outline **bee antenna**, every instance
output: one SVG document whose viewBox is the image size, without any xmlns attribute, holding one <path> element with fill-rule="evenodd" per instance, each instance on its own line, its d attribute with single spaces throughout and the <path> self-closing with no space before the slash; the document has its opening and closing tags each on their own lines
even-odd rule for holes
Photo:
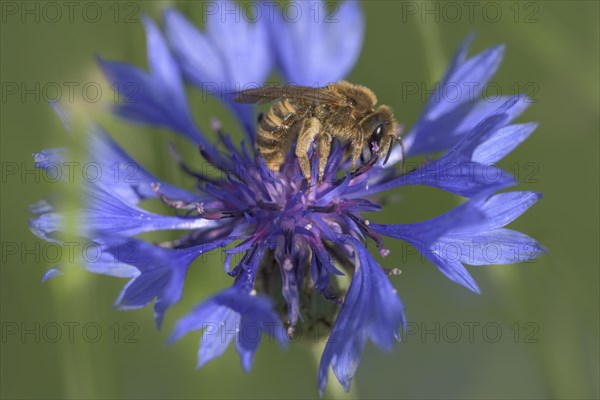
<svg viewBox="0 0 600 400">
<path fill-rule="evenodd" d="M 383 162 L 383 165 L 386 165 L 392 152 L 393 148 L 393 146 L 391 142 L 388 147 L 387 152 L 385 158 Z"/>
<path fill-rule="evenodd" d="M 405 163 L 406 155 L 404 144 L 402 139 L 400 136 L 396 136 L 395 139 L 400 145 L 402 154 L 401 165 L 401 174 L 404 174 L 405 167 Z"/>
</svg>

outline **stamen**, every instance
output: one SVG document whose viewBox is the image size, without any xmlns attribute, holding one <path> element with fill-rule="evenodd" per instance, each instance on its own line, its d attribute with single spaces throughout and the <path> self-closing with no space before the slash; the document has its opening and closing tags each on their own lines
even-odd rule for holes
<svg viewBox="0 0 600 400">
<path fill-rule="evenodd" d="M 218 150 L 214 148 L 211 148 L 209 153 L 204 146 L 200 145 L 199 147 L 199 151 L 202 157 L 207 161 L 214 167 L 221 171 L 226 171 L 227 167 L 223 161 L 218 156 Z"/>
<path fill-rule="evenodd" d="M 383 271 L 386 275 L 391 276 L 396 276 L 401 274 L 403 272 L 398 268 L 391 268 L 393 269 L 382 268 Z"/>
<path fill-rule="evenodd" d="M 389 251 L 383 247 L 383 240 L 380 235 L 373 231 L 369 226 L 370 222 L 367 220 L 363 220 L 351 213 L 346 213 L 359 227 L 365 234 L 375 242 L 382 256 L 389 254 Z"/>
<path fill-rule="evenodd" d="M 252 246 L 251 249 L 246 252 L 244 256 L 242 261 L 244 265 L 249 265 L 254 257 L 256 252 L 258 248 L 258 246 L 254 245 L 256 246 Z"/>
<path fill-rule="evenodd" d="M 287 331 L 287 335 L 289 340 L 293 340 L 294 338 L 295 326 L 292 325 L 288 327 Z"/>
<path fill-rule="evenodd" d="M 168 146 L 171 156 L 177 164 L 180 169 L 185 173 L 199 180 L 199 181 L 210 182 L 216 183 L 217 181 L 210 177 L 201 173 L 201 172 L 196 171 L 187 164 L 182 158 L 172 142 L 168 142 Z"/>
<path fill-rule="evenodd" d="M 219 119 L 213 118 L 211 121 L 211 128 L 214 132 L 218 134 L 222 132 L 222 125 Z"/>
<path fill-rule="evenodd" d="M 191 203 L 185 202 L 186 201 L 172 199 L 161 193 L 160 192 L 160 184 L 156 183 L 151 183 L 151 187 L 163 202 L 169 206 L 176 209 L 189 210 L 187 211 L 195 210 L 201 218 L 212 220 L 227 218 L 243 217 L 246 212 L 237 210 L 208 210 L 204 209 L 204 204 L 195 202 Z"/>
<path fill-rule="evenodd" d="M 257 203 L 258 207 L 264 210 L 269 211 L 280 211 L 283 209 L 281 205 L 276 203 L 268 202 L 266 202 L 261 199 L 257 201 Z"/>
<path fill-rule="evenodd" d="M 193 210 L 196 206 L 197 203 L 190 203 L 180 200 L 172 199 L 168 197 L 160 192 L 160 183 L 151 183 L 151 187 L 155 193 L 159 196 L 160 200 L 167 205 L 173 208 L 187 210 Z"/>
<path fill-rule="evenodd" d="M 404 174 L 406 159 L 406 154 L 404 144 L 401 138 L 398 135 L 397 140 L 401 147 L 402 155 L 400 171 L 400 174 Z M 388 152 L 388 154 L 386 158 L 386 162 L 384 162 L 384 165 L 387 161 L 387 159 L 388 159 L 391 152 Z"/>
<path fill-rule="evenodd" d="M 338 211 L 339 209 L 339 205 L 338 203 L 334 203 L 327 206 L 321 206 L 311 205 L 306 207 L 308 211 L 314 212 L 325 213 L 333 213 Z"/>
<path fill-rule="evenodd" d="M 244 211 L 222 210 L 205 210 L 203 203 L 196 203 L 195 206 L 198 213 L 201 217 L 206 219 L 213 220 L 228 218 L 243 217 L 245 213 Z"/>
</svg>

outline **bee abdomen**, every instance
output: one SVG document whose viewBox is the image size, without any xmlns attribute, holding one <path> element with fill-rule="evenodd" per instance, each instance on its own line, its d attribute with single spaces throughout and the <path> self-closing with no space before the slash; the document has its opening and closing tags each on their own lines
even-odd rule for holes
<svg viewBox="0 0 600 400">
<path fill-rule="evenodd" d="M 270 146 L 262 146 L 257 142 L 257 147 L 266 164 L 268 168 L 272 170 L 277 171 L 284 162 L 286 157 L 287 151 L 289 151 L 287 143 L 282 143 L 278 145 Z"/>
<path fill-rule="evenodd" d="M 270 109 L 264 118 L 260 122 L 259 126 L 263 131 L 271 133 L 278 138 L 282 131 L 285 131 L 293 122 L 295 115 L 295 108 L 285 99 L 274 104 Z"/>
<path fill-rule="evenodd" d="M 267 164 L 274 169 L 278 168 L 280 164 L 284 161 L 285 157 L 291 146 L 289 135 L 290 128 L 297 122 L 298 116 L 294 107 L 286 98 L 274 104 L 260 122 L 258 132 L 256 145 Z"/>
</svg>

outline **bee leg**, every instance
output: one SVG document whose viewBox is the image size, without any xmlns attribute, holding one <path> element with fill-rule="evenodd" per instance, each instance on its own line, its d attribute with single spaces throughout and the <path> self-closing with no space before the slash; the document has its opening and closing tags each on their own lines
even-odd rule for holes
<svg viewBox="0 0 600 400">
<path fill-rule="evenodd" d="M 325 133 L 320 136 L 318 141 L 319 149 L 319 167 L 318 184 L 322 183 L 323 177 L 327 163 L 331 148 L 332 137 L 329 133 Z"/>
<path fill-rule="evenodd" d="M 307 180 L 308 184 L 311 185 L 311 165 L 308 153 L 310 146 L 321 129 L 321 125 L 318 119 L 313 117 L 309 119 L 304 120 L 298 136 L 295 153 L 299 160 L 299 163 L 303 174 Z"/>
<path fill-rule="evenodd" d="M 362 147 L 360 142 L 358 141 L 352 141 L 350 144 L 352 151 L 351 167 L 352 171 L 356 171 L 356 164 L 358 160 L 362 155 Z"/>
</svg>

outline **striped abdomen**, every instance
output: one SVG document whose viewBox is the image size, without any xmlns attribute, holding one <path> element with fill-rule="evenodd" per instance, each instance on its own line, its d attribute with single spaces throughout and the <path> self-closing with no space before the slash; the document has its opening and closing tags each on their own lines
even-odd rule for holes
<svg viewBox="0 0 600 400">
<path fill-rule="evenodd" d="M 273 105 L 259 123 L 257 141 L 256 146 L 265 160 L 270 169 L 277 170 L 284 161 L 286 156 L 290 149 L 294 139 L 297 135 L 297 124 L 306 112 L 302 112 L 303 110 L 299 109 L 298 104 L 294 104 L 288 99 L 283 99 L 273 104 Z"/>
</svg>

